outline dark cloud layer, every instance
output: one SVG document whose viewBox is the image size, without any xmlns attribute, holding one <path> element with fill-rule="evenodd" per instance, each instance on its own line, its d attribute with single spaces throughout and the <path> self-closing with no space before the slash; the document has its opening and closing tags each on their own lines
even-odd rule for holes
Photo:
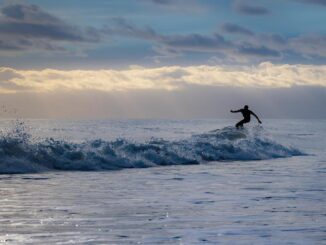
<svg viewBox="0 0 326 245">
<path fill-rule="evenodd" d="M 168 36 L 162 39 L 162 43 L 168 46 L 178 49 L 182 50 L 199 51 L 213 51 L 230 48 L 233 45 L 222 36 L 216 33 L 210 36 L 208 35 L 192 34 L 186 35 L 182 35 Z"/>
<path fill-rule="evenodd" d="M 194 34 L 174 35 L 163 35 L 158 33 L 150 27 L 140 28 L 122 18 L 114 19 L 111 23 L 111 27 L 109 25 L 102 31 L 110 35 L 118 35 L 142 39 L 152 42 L 155 47 L 156 45 L 155 51 L 164 56 L 172 56 L 179 55 L 186 52 L 221 53 L 227 56 L 233 56 L 237 55 L 249 58 L 255 57 L 260 58 L 277 58 L 281 57 L 280 51 L 273 47 L 262 46 L 260 40 L 250 40 L 245 42 L 233 41 L 227 39 L 219 33 L 214 33 L 206 35 L 193 33 Z M 260 39 L 258 36 L 254 37 L 255 35 L 252 31 L 236 24 L 227 23 L 221 27 L 224 32 L 235 34 L 239 34 L 253 38 Z M 268 36 L 269 40 L 277 39 L 275 36 Z"/>
<path fill-rule="evenodd" d="M 221 25 L 222 32 L 223 31 L 227 33 L 233 34 L 237 34 L 251 36 L 255 34 L 250 30 L 244 27 L 240 26 L 236 24 L 230 23 L 225 23 Z"/>
<path fill-rule="evenodd" d="M 270 13 L 270 12 L 267 8 L 249 3 L 247 2 L 249 1 L 238 0 L 234 2 L 233 7 L 238 13 L 246 15 L 265 15 Z"/>
<path fill-rule="evenodd" d="M 207 61 L 212 57 L 226 58 L 235 62 L 249 62 L 266 61 L 272 59 L 284 60 L 283 57 L 295 56 L 297 60 L 311 61 L 315 58 L 326 59 L 326 37 L 323 33 L 292 35 L 288 37 L 275 33 L 256 33 L 250 29 L 237 23 L 220 23 L 220 28 L 218 32 L 214 31 L 206 33 L 185 33 L 181 34 L 175 33 L 163 34 L 157 31 L 151 26 L 139 26 L 121 17 L 111 18 L 102 28 L 86 27 L 71 24 L 35 5 L 19 4 L 11 4 L 0 8 L 0 51 L 6 54 L 11 52 L 18 51 L 22 54 L 27 50 L 42 52 L 67 51 L 76 47 L 82 56 L 85 50 L 93 43 L 102 42 L 107 48 L 110 44 L 104 42 L 109 38 L 118 43 L 120 38 L 133 39 L 138 39 L 151 45 L 152 49 L 143 55 L 145 59 L 157 61 L 157 57 L 162 58 L 171 58 L 195 55 L 202 55 Z M 269 10 L 262 6 L 256 5 L 258 1 L 248 0 L 234 0 L 230 6 L 238 13 L 248 15 L 261 15 L 268 14 Z M 184 5 L 187 1 L 181 0 L 145 0 L 160 5 Z M 289 0 L 295 2 L 324 5 L 326 0 Z M 252 18 L 243 15 L 242 18 Z"/>
<path fill-rule="evenodd" d="M 109 25 L 107 25 L 100 31 L 108 35 L 114 35 L 127 36 L 137 38 L 153 40 L 162 38 L 162 36 L 157 33 L 150 27 L 148 27 L 140 28 L 129 22 L 125 19 L 120 17 L 121 18 L 112 18 Z"/>
<path fill-rule="evenodd" d="M 77 42 L 95 42 L 99 41 L 99 33 L 93 28 L 82 28 L 69 24 L 62 20 L 44 11 L 36 5 L 30 5 L 15 4 L 11 5 L 7 5 L 0 10 L 2 15 L 0 17 L 0 50 L 23 50 L 34 49 L 51 50 L 49 51 L 58 50 L 62 51 L 64 47 L 51 43 L 54 41 Z"/>
<path fill-rule="evenodd" d="M 277 51 L 266 47 L 264 46 L 255 47 L 247 44 L 247 45 L 240 46 L 238 50 L 240 54 L 256 56 L 267 57 L 279 57 L 281 56 L 280 52 Z"/>
<path fill-rule="evenodd" d="M 8 5 L 4 7 L 1 9 L 1 13 L 8 19 L 19 21 L 22 21 L 32 23 L 37 23 L 41 24 L 41 23 L 45 24 L 62 22 L 59 19 L 45 12 L 35 5 L 27 5 L 15 4 L 13 5 Z"/>
</svg>

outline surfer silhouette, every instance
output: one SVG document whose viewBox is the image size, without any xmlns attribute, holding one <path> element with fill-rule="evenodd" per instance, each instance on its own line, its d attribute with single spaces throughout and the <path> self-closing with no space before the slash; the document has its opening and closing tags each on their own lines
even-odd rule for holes
<svg viewBox="0 0 326 245">
<path fill-rule="evenodd" d="M 251 115 L 255 116 L 257 120 L 260 124 L 262 123 L 256 114 L 250 110 L 249 111 L 249 106 L 247 105 L 245 105 L 243 109 L 236 110 L 232 110 L 229 112 L 234 113 L 236 113 L 241 112 L 244 118 L 244 119 L 240 121 L 235 125 L 237 129 L 238 128 L 243 128 L 243 124 L 250 122 L 251 116 Z"/>
</svg>

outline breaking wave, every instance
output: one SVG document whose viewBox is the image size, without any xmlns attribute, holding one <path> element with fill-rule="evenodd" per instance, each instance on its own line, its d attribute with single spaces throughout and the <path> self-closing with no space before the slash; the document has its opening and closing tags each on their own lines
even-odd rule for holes
<svg viewBox="0 0 326 245">
<path fill-rule="evenodd" d="M 282 145 L 272 140 L 265 135 L 262 129 L 246 130 L 248 129 L 238 130 L 232 127 L 228 127 L 210 132 L 192 136 L 186 139 L 177 141 L 168 141 L 161 139 L 154 139 L 141 143 L 124 139 L 119 139 L 112 141 L 106 141 L 101 139 L 76 143 L 49 138 L 39 142 L 32 142 L 28 134 L 18 127 L 15 131 L 5 135 L 0 136 L 0 174 L 17 173 L 27 173 L 54 170 L 78 170 L 83 171 L 116 170 L 127 168 L 142 168 L 155 166 L 197 164 L 214 161 L 241 161 L 271 159 L 276 158 L 289 157 L 304 154 L 298 150 L 291 147 Z"/>
</svg>

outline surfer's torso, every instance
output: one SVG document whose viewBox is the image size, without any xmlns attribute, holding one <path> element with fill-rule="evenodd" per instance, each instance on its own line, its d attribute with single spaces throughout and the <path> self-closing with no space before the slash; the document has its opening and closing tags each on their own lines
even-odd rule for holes
<svg viewBox="0 0 326 245">
<path fill-rule="evenodd" d="M 242 114 L 244 118 L 244 120 L 248 121 L 249 123 L 250 119 L 251 111 L 247 109 L 241 109 L 240 111 Z"/>
</svg>

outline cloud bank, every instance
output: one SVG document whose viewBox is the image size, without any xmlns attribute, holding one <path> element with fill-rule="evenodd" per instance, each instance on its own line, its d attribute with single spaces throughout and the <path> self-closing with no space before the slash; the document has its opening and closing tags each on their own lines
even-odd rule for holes
<svg viewBox="0 0 326 245">
<path fill-rule="evenodd" d="M 146 68 L 138 66 L 131 66 L 130 69 L 120 70 L 57 70 L 53 69 L 35 70 L 18 70 L 10 68 L 0 68 L 0 92 L 5 93 L 15 93 L 23 91 L 41 92 L 94 90 L 107 92 L 114 91 L 147 90 L 181 90 L 189 86 L 212 86 L 217 87 L 221 86 L 245 88 L 283 88 L 295 86 L 319 86 L 326 87 L 326 65 L 282 65 L 265 62 L 255 66 L 239 66 L 235 67 L 227 66 L 206 66 L 208 65 L 182 67 L 183 66 L 170 66 L 154 68 Z"/>
<path fill-rule="evenodd" d="M 269 32 L 255 32 L 254 26 L 246 27 L 228 20 L 229 22 L 215 23 L 221 29 L 202 32 L 197 30 L 193 32 L 188 27 L 187 31 L 164 32 L 158 28 L 160 26 L 153 23 L 149 25 L 144 22 L 140 25 L 131 20 L 125 19 L 126 15 L 116 16 L 108 16 L 105 22 L 99 23 L 93 27 L 75 25 L 46 11 L 37 5 L 19 4 L 10 4 L 0 8 L 0 52 L 2 56 L 0 62 L 9 66 L 13 66 L 5 57 L 18 57 L 9 59 L 14 63 L 22 57 L 29 57 L 32 63 L 34 54 L 46 62 L 50 54 L 58 60 L 63 60 L 67 57 L 60 57 L 64 53 L 76 57 L 81 56 L 85 57 L 84 62 L 90 61 L 97 62 L 97 58 L 104 56 L 114 62 L 116 56 L 130 65 L 127 61 L 134 56 L 141 57 L 143 62 L 157 63 L 167 61 L 165 64 L 190 64 L 186 62 L 195 56 L 194 64 L 205 64 L 213 57 L 217 57 L 230 64 L 239 64 L 243 63 L 254 64 L 267 61 L 288 63 L 294 60 L 298 63 L 323 64 L 326 58 L 326 36 L 324 32 L 308 33 L 299 33 L 288 35 Z M 238 0 L 233 2 L 229 8 L 233 7 L 237 14 L 245 15 L 265 15 L 270 12 L 262 6 L 257 6 L 255 1 Z M 147 0 L 141 2 L 156 6 L 192 5 L 185 1 Z M 310 1 L 315 4 L 323 5 L 324 1 Z M 140 54 L 139 50 L 148 45 L 149 47 Z M 295 0 L 300 3 L 308 3 L 309 1 Z M 178 57 L 180 62 L 175 61 L 174 57 Z M 253 18 L 249 16 L 242 16 L 242 18 Z M 131 51 L 126 56 L 126 49 Z M 232 21 L 239 22 L 238 18 Z M 94 51 L 92 57 L 88 56 Z"/>
<path fill-rule="evenodd" d="M 0 50 L 7 51 L 21 51 L 33 49 L 38 49 L 50 51 L 61 51 L 65 49 L 64 46 L 58 44 L 58 42 L 95 42 L 99 41 L 99 33 L 92 27 L 84 28 L 69 24 L 53 15 L 43 10 L 36 5 L 11 4 L 1 8 L 0 21 Z"/>
<path fill-rule="evenodd" d="M 172 57 L 184 55 L 194 52 L 209 55 L 218 55 L 222 57 L 226 57 L 236 63 L 246 63 L 267 61 L 274 60 L 284 60 L 285 57 L 291 56 L 311 62 L 316 58 L 326 59 L 326 35 L 322 34 L 307 34 L 298 36 L 288 37 L 273 33 L 255 33 L 247 28 L 237 24 L 231 23 L 222 23 L 220 26 L 221 31 L 228 36 L 215 32 L 208 34 L 200 34 L 196 33 L 184 34 L 176 34 L 164 35 L 157 32 L 149 26 L 139 27 L 123 18 L 115 18 L 100 31 L 105 35 L 139 39 L 152 43 L 155 51 L 163 57 Z M 236 34 L 241 35 L 241 39 L 235 39 L 231 37 Z"/>
</svg>

